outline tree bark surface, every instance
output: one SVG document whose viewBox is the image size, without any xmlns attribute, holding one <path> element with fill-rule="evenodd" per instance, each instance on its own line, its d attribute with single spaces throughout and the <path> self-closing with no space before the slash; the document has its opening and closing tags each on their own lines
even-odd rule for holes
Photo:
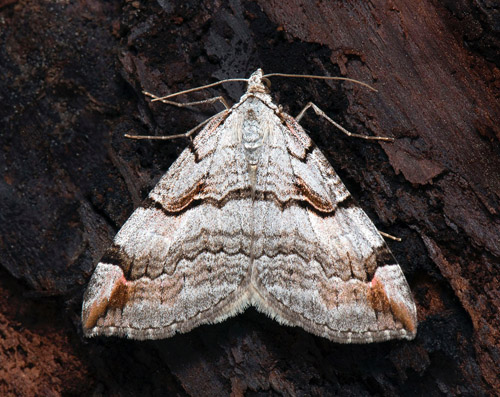
<svg viewBox="0 0 500 397">
<path fill-rule="evenodd" d="M 500 126 L 500 63 L 499 8 L 493 0 L 318 1 L 236 0 L 126 2 L 0 0 L 0 170 L 0 395 L 194 395 L 495 395 L 500 389 Z M 301 79 L 273 78 L 271 87 L 273 98 L 294 116 L 311 100 L 352 133 L 395 137 L 395 143 L 377 143 L 346 137 L 311 112 L 302 122 L 361 206 L 380 230 L 402 237 L 402 242 L 388 242 L 409 282 L 417 305 L 419 325 L 416 340 L 362 345 L 339 345 L 296 328 L 284 327 L 252 309 L 220 324 L 204 326 L 166 340 L 141 342 L 114 338 L 87 339 L 82 336 L 80 314 L 83 293 L 95 265 L 115 234 L 187 144 L 186 139 L 164 142 L 126 140 L 124 134 L 165 135 L 185 132 L 221 108 L 210 105 L 197 112 L 149 102 L 141 91 L 166 94 L 232 77 L 247 77 L 259 67 L 269 72 L 341 76 L 361 80 L 377 88 L 377 94 L 352 84 Z M 229 84 L 189 95 L 191 101 L 222 95 L 234 104 L 245 90 L 243 84 Z"/>
</svg>

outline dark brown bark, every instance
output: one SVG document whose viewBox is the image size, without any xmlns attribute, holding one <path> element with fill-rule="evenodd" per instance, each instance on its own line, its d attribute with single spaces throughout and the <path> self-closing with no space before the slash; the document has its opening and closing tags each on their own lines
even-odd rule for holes
<svg viewBox="0 0 500 397">
<path fill-rule="evenodd" d="M 0 129 L 0 364 L 0 395 L 51 395 L 100 393 L 108 395 L 242 395 L 246 394 L 341 395 L 493 395 L 500 387 L 500 296 L 499 289 L 500 247 L 500 137 L 498 4 L 487 0 L 435 1 L 251 1 L 59 2 L 0 0 Z M 345 137 L 312 114 L 303 123 L 355 197 L 381 230 L 400 236 L 404 241 L 389 243 L 414 291 L 420 324 L 416 340 L 366 345 L 338 345 L 298 329 L 281 326 L 253 310 L 219 324 L 208 326 L 162 341 L 140 342 L 107 338 L 86 340 L 81 335 L 80 308 L 83 291 L 95 264 L 123 223 L 187 143 L 183 141 L 155 142 L 125 140 L 123 134 L 168 134 L 184 132 L 214 112 L 214 106 L 197 113 L 149 103 L 140 92 L 169 93 L 230 77 L 246 77 L 260 66 L 264 71 L 344 76 L 368 82 L 379 90 L 376 94 L 353 85 L 297 79 L 273 78 L 272 95 L 292 116 L 311 100 L 352 132 L 396 137 L 394 144 L 380 144 Z M 220 94 L 235 102 L 245 89 L 240 83 L 192 94 L 196 100 Z"/>
</svg>

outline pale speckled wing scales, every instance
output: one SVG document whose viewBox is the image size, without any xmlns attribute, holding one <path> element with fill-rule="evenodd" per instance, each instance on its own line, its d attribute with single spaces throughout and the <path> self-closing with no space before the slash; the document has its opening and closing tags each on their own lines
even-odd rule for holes
<svg viewBox="0 0 500 397">
<path fill-rule="evenodd" d="M 417 324 L 415 303 L 403 274 L 376 228 L 364 212 L 357 206 L 329 163 L 296 121 L 273 103 L 263 83 L 263 74 L 259 68 L 249 79 L 247 91 L 236 105 L 212 119 L 170 168 L 140 208 L 136 210 L 116 235 L 113 245 L 98 264 L 85 294 L 82 313 L 83 328 L 86 335 L 112 335 L 143 339 L 157 339 L 188 331 L 200 324 L 218 322 L 243 310 L 250 305 L 286 324 L 299 326 L 315 334 L 343 343 L 364 343 L 399 338 L 413 339 Z"/>
<path fill-rule="evenodd" d="M 268 150 L 273 153 L 272 165 L 267 164 L 263 155 L 263 167 L 259 168 L 257 180 L 261 190 L 272 192 L 277 184 L 288 189 L 279 198 L 272 200 L 260 200 L 255 203 L 256 223 L 256 237 L 252 282 L 256 287 L 253 304 L 260 310 L 286 324 L 299 326 L 312 333 L 343 343 L 366 343 L 397 338 L 413 339 L 416 331 L 416 311 L 409 287 L 403 274 L 376 228 L 365 213 L 358 207 L 326 159 L 293 118 L 281 112 L 282 123 L 276 116 L 273 128 L 274 136 L 269 139 Z"/>
<path fill-rule="evenodd" d="M 108 250 L 94 272 L 84 299 L 82 320 L 86 336 L 103 335 L 124 336 L 139 339 L 156 339 L 170 336 L 177 332 L 186 332 L 200 324 L 219 321 L 244 309 L 248 282 L 251 227 L 247 219 L 252 207 L 248 197 L 227 199 L 235 189 L 242 190 L 248 185 L 244 155 L 236 140 L 231 138 L 231 132 L 238 117 L 233 114 L 228 117 L 223 115 L 212 122 L 195 138 L 192 148 L 185 149 L 152 191 L 143 205 L 134 212 L 115 237 L 113 246 Z"/>
</svg>

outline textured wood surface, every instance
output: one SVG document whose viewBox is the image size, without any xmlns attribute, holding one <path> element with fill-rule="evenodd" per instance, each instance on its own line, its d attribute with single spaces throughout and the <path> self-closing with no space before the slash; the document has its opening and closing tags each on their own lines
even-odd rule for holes
<svg viewBox="0 0 500 397">
<path fill-rule="evenodd" d="M 47 395 L 100 393 L 108 395 L 246 395 L 257 394 L 300 395 L 455 395 L 491 395 L 500 388 L 500 302 L 499 285 L 500 251 L 500 137 L 498 8 L 490 1 L 373 1 L 333 2 L 265 1 L 49 2 L 0 0 L 0 170 L 0 395 Z M 123 134 L 169 134 L 185 132 L 215 112 L 217 106 L 194 112 L 149 103 L 140 91 L 165 94 L 230 77 L 246 77 L 260 66 L 267 72 L 336 75 L 359 79 L 377 87 L 378 94 L 347 84 L 278 78 L 272 79 L 273 98 L 294 116 L 311 100 L 352 132 L 396 137 L 395 143 L 373 143 L 345 137 L 311 112 L 302 122 L 359 203 L 379 229 L 402 237 L 402 243 L 388 242 L 409 282 L 417 304 L 419 327 L 416 340 L 366 345 L 338 345 L 295 328 L 283 327 L 253 310 L 220 324 L 200 327 L 189 333 L 160 341 L 141 342 L 107 338 L 87 340 L 81 334 L 80 311 L 83 292 L 92 270 L 116 232 L 186 145 L 184 140 L 166 142 L 130 141 Z M 234 102 L 245 91 L 240 83 L 193 94 L 189 99 L 202 99 L 219 94 Z"/>
</svg>

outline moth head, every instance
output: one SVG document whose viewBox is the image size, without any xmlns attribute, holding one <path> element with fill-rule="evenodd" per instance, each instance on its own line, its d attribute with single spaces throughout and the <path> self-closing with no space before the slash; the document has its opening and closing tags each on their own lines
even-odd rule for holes
<svg viewBox="0 0 500 397">
<path fill-rule="evenodd" d="M 263 78 L 263 73 L 262 69 L 259 68 L 252 74 L 248 80 L 248 87 L 247 92 L 259 92 L 268 94 L 269 92 L 270 83 L 268 79 L 267 78 Z"/>
</svg>

